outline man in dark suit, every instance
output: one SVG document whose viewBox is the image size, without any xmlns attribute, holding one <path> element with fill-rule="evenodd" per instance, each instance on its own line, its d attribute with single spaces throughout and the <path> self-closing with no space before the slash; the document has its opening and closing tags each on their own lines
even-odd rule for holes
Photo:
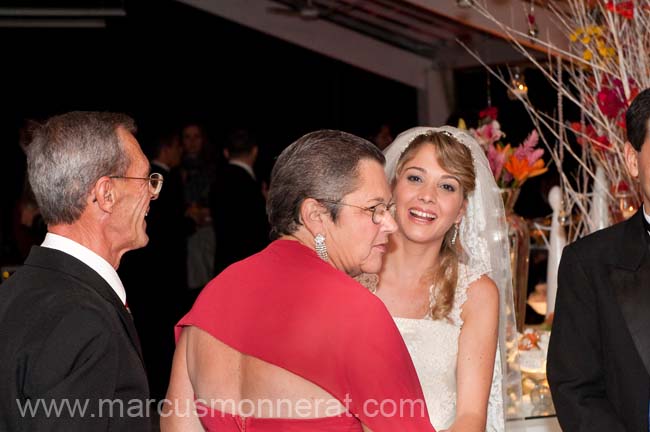
<svg viewBox="0 0 650 432">
<path fill-rule="evenodd" d="M 150 177 L 149 164 L 134 136 L 135 125 L 128 116 L 108 113 L 72 112 L 51 118 L 36 131 L 28 148 L 28 176 L 48 231 L 42 246 L 34 246 L 24 265 L 0 288 L 0 430 L 21 431 L 63 430 L 68 431 L 111 430 L 145 431 L 151 428 L 146 404 L 149 393 L 138 337 L 126 304 L 125 290 L 116 272 L 123 253 L 147 245 L 145 217 L 151 200 L 158 196 L 163 182 L 156 176 Z M 149 273 L 157 269 L 141 269 Z"/>
<path fill-rule="evenodd" d="M 565 431 L 578 432 L 618 431 L 643 432 L 650 430 L 648 423 L 650 392 L 650 238 L 650 147 L 648 125 L 650 121 L 650 88 L 637 96 L 626 113 L 627 139 L 624 150 L 626 164 L 630 174 L 640 182 L 644 207 L 628 220 L 588 236 L 564 248 L 559 271 L 557 300 L 548 356 L 547 373 L 560 424 Z"/>
<path fill-rule="evenodd" d="M 255 141 L 246 130 L 238 130 L 230 134 L 224 150 L 224 155 L 228 161 L 215 185 L 211 199 L 211 211 L 215 229 L 217 248 L 215 263 L 215 269 L 217 273 L 221 271 L 234 262 L 241 260 L 263 249 L 269 242 L 269 226 L 265 208 L 265 200 L 262 189 L 255 176 L 253 169 L 258 153 L 258 147 Z"/>
</svg>

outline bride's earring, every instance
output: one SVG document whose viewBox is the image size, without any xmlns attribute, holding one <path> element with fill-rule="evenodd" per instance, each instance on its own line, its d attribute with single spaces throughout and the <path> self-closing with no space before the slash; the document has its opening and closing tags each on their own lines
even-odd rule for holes
<svg viewBox="0 0 650 432">
<path fill-rule="evenodd" d="M 452 244 L 450 245 L 455 245 L 458 233 L 459 228 L 458 227 L 458 223 L 455 223 L 454 226 L 454 230 L 450 243 Z"/>
<path fill-rule="evenodd" d="M 314 238 L 315 245 L 315 249 L 318 255 L 322 260 L 327 261 L 328 261 L 328 257 L 327 248 L 325 242 L 325 238 L 322 234 L 318 233 Z"/>
</svg>

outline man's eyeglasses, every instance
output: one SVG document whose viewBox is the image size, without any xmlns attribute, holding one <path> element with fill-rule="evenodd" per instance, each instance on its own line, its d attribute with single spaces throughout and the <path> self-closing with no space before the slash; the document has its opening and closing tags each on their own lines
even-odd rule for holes
<svg viewBox="0 0 650 432">
<path fill-rule="evenodd" d="M 391 215 L 395 208 L 395 203 L 380 203 L 373 206 L 368 207 L 364 207 L 333 200 L 323 199 L 317 199 L 317 201 L 328 203 L 336 205 L 341 205 L 358 208 L 365 211 L 372 213 L 372 222 L 375 224 L 380 224 L 384 219 L 387 213 L 390 211 Z"/>
<path fill-rule="evenodd" d="M 144 180 L 148 181 L 149 187 L 149 191 L 152 196 L 152 200 L 157 199 L 162 188 L 163 182 L 164 180 L 162 175 L 158 173 L 153 173 L 148 177 L 139 177 L 117 176 L 109 176 L 109 178 L 114 179 L 125 179 Z"/>
</svg>

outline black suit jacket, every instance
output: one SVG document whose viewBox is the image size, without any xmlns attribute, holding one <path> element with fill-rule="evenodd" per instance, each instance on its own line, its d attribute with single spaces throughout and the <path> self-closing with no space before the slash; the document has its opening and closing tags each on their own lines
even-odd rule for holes
<svg viewBox="0 0 650 432">
<path fill-rule="evenodd" d="M 266 203 L 259 184 L 241 167 L 227 163 L 212 190 L 211 209 L 214 225 L 217 245 L 216 260 L 216 272 L 221 271 L 229 265 L 260 251 L 268 245 L 270 228 L 266 214 Z"/>
<path fill-rule="evenodd" d="M 650 398 L 650 255 L 648 247 L 648 235 L 643 224 L 643 212 L 639 211 L 627 221 L 597 232 L 568 246 L 564 250 L 559 268 L 557 301 L 548 355 L 547 373 L 560 425 L 565 431 L 578 432 L 618 431 L 639 432 L 648 431 L 648 406 Z"/>
<path fill-rule="evenodd" d="M 25 263 L 0 289 L 0 431 L 146 431 L 150 429 L 150 419 L 144 415 L 130 416 L 127 409 L 140 404 L 144 411 L 149 393 L 137 334 L 131 318 L 120 299 L 104 279 L 92 269 L 72 256 L 54 249 L 33 247 Z M 46 414 L 45 405 L 63 407 L 61 415 Z M 37 409 L 22 416 L 19 408 L 25 408 L 28 401 Z M 63 404 L 73 405 L 78 402 L 78 410 L 72 415 Z M 100 399 L 110 400 L 101 404 Z"/>
</svg>

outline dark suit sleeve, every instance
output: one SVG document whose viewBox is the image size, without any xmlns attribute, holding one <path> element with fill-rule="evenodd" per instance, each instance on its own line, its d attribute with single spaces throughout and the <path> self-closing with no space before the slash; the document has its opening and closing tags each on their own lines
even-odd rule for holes
<svg viewBox="0 0 650 432">
<path fill-rule="evenodd" d="M 548 355 L 547 373 L 554 403 L 561 427 L 566 431 L 579 432 L 618 431 L 625 432 L 625 428 L 616 413 L 606 394 L 603 361 L 603 350 L 608 348 L 601 345 L 597 298 L 594 286 L 573 247 L 566 247 L 563 252 L 558 275 L 558 290 L 555 313 Z"/>
<path fill-rule="evenodd" d="M 99 311 L 79 307 L 65 314 L 60 320 L 53 325 L 41 348 L 29 359 L 25 376 L 24 396 L 31 401 L 33 407 L 38 408 L 34 415 L 26 414 L 24 423 L 27 430 L 42 431 L 73 431 L 106 430 L 110 419 L 110 403 L 101 404 L 100 399 L 110 400 L 114 398 L 116 378 L 118 365 L 117 352 L 109 323 L 102 317 Z M 113 416 L 119 415 L 118 407 L 113 406 Z M 127 401 L 122 401 L 126 413 Z M 45 407 L 50 407 L 49 415 Z M 58 415 L 54 407 L 59 409 Z"/>
</svg>

